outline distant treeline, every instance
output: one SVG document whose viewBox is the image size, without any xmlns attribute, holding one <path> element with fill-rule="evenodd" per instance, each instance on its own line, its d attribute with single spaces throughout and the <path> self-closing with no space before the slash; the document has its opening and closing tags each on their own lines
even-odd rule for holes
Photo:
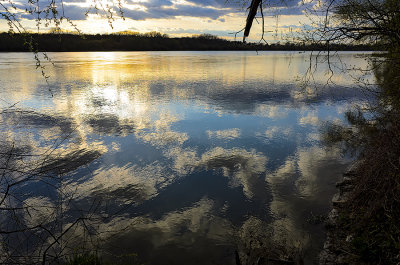
<svg viewBox="0 0 400 265">
<path fill-rule="evenodd" d="M 315 44 L 287 43 L 274 43 L 270 44 L 262 43 L 245 43 L 238 41 L 229 41 L 210 34 L 203 34 L 198 36 L 177 38 L 170 37 L 167 35 L 155 32 L 141 34 L 128 34 L 84 35 L 61 33 L 63 34 L 53 34 L 49 33 L 45 34 L 18 34 L 0 33 L 0 52 L 19 52 L 42 51 L 53 52 L 74 51 L 171 51 L 194 50 L 296 50 L 300 51 L 315 50 L 325 50 L 326 46 Z M 331 45 L 329 50 L 362 50 L 376 50 L 375 46 L 367 45 Z"/>
</svg>

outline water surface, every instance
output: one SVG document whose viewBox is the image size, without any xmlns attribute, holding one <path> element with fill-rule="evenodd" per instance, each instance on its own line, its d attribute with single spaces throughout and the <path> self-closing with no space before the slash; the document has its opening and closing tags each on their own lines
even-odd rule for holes
<svg viewBox="0 0 400 265">
<path fill-rule="evenodd" d="M 77 217 L 90 214 L 93 225 L 90 242 L 83 245 L 104 250 L 105 255 L 112 259 L 133 259 L 153 264 L 235 264 L 235 251 L 243 262 L 259 257 L 274 256 L 286 259 L 301 255 L 309 265 L 315 261 L 324 240 L 323 225 L 315 221 L 328 212 L 335 183 L 348 165 L 337 147 L 327 148 L 321 144 L 320 127 L 327 121 L 344 123 L 343 115 L 350 103 L 363 101 L 363 95 L 353 84 L 354 80 L 344 73 L 336 72 L 329 87 L 325 86 L 328 67 L 322 61 L 307 87 L 300 82 L 309 67 L 310 53 L 292 52 L 166 52 L 85 52 L 81 53 L 49 53 L 55 67 L 48 66 L 45 70 L 50 77 L 47 83 L 34 65 L 33 55 L 28 53 L 0 53 L 0 103 L 3 109 L 15 104 L 12 108 L 1 113 L 0 130 L 5 143 L 12 143 L 33 155 L 51 154 L 55 161 L 48 166 L 52 175 L 63 176 L 55 182 L 73 202 L 62 208 L 67 224 Z M 48 209 L 35 211 L 25 218 L 29 222 L 53 216 L 60 194 L 39 180 L 23 187 L 22 203 L 33 205 L 49 205 Z M 356 53 L 342 53 L 333 65 L 364 66 L 366 61 Z M 80 238 L 87 240 L 87 233 L 77 228 L 69 238 L 70 242 Z"/>
</svg>

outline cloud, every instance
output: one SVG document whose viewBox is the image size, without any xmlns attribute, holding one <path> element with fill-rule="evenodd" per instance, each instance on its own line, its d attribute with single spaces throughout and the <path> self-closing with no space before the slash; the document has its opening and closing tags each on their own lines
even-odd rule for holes
<svg viewBox="0 0 400 265">
<path fill-rule="evenodd" d="M 276 126 L 272 126 L 265 131 L 265 137 L 268 139 L 273 139 L 279 137 L 284 137 L 288 138 L 293 132 L 291 128 L 285 128 Z"/>
<path fill-rule="evenodd" d="M 81 0 L 69 0 L 63 4 L 63 8 L 58 7 L 58 13 L 57 17 L 60 18 L 62 14 L 62 16 L 67 18 L 71 20 L 86 20 L 86 14 L 89 8 L 78 4 L 82 4 Z M 31 20 L 36 20 L 38 17 L 37 13 L 31 14 L 25 11 L 30 10 L 34 11 L 36 7 L 31 5 L 26 2 L 20 1 L 22 2 L 17 2 L 13 5 L 19 9 L 19 11 L 16 15 L 17 18 Z M 44 4 L 41 8 L 42 13 L 40 15 L 40 19 L 45 19 L 47 18 L 51 20 L 53 16 L 50 11 L 50 13 L 46 15 L 46 12 L 42 12 L 48 7 Z"/>
<path fill-rule="evenodd" d="M 318 195 L 325 191 L 322 187 L 326 187 L 334 177 L 331 176 L 339 176 L 342 168 L 338 163 L 338 159 L 340 152 L 338 149 L 325 150 L 319 147 L 314 146 L 314 147 L 306 149 L 300 149 L 297 156 L 298 158 L 297 162 L 298 170 L 301 175 L 296 181 L 296 187 L 303 198 L 313 199 L 318 200 Z"/>
<path fill-rule="evenodd" d="M 284 0 L 286 1 L 278 0 L 270 0 L 264 9 L 265 14 L 268 15 L 302 15 L 304 10 L 305 9 L 310 6 L 308 5 L 300 4 L 300 6 L 298 0 Z"/>
<path fill-rule="evenodd" d="M 189 139 L 187 133 L 172 131 L 170 126 L 180 120 L 178 117 L 167 113 L 161 113 L 159 119 L 152 122 L 152 131 L 144 131 L 140 130 L 136 133 L 136 137 L 155 146 L 159 146 L 157 147 L 173 144 L 181 145 Z"/>
<path fill-rule="evenodd" d="M 212 264 L 221 262 L 222 253 L 226 253 L 227 246 L 231 247 L 232 241 L 236 232 L 234 225 L 228 220 L 219 216 L 219 210 L 213 201 L 205 197 L 186 208 L 175 211 L 171 211 L 160 218 L 155 218 L 151 216 L 142 216 L 132 217 L 121 215 L 110 218 L 108 222 L 100 222 L 96 227 L 98 234 L 98 244 L 100 244 L 102 250 L 112 253 L 141 253 L 138 257 L 144 259 L 146 263 L 157 264 L 164 264 L 172 260 L 178 264 L 187 264 L 192 262 L 194 256 L 196 264 Z M 83 231 L 78 229 L 72 229 L 68 236 L 73 239 L 68 243 L 80 244 L 79 240 L 86 243 L 85 247 L 93 242 L 82 240 Z M 222 264 L 228 264 L 231 260 L 231 256 L 227 256 L 222 259 Z M 202 254 L 205 249 L 208 255 Z"/>
<path fill-rule="evenodd" d="M 198 17 L 214 19 L 214 20 L 218 19 L 223 16 L 228 14 L 234 12 L 234 10 L 227 8 L 222 9 L 218 9 L 213 7 L 205 6 L 200 6 L 181 4 L 180 5 L 176 4 L 172 6 L 170 5 L 153 5 L 153 2 L 147 3 L 143 3 L 144 10 L 123 8 L 124 16 L 131 19 L 135 20 L 139 20 L 169 18 L 174 18 L 180 16 Z"/>
<path fill-rule="evenodd" d="M 265 104 L 258 104 L 255 110 L 256 115 L 263 117 L 267 117 L 271 119 L 280 119 L 285 118 L 288 114 L 288 110 L 279 106 L 272 106 Z"/>
<path fill-rule="evenodd" d="M 332 194 L 331 184 L 344 170 L 345 166 L 339 159 L 339 149 L 326 150 L 315 146 L 310 148 L 299 148 L 294 156 L 289 156 L 283 164 L 273 172 L 267 174 L 265 180 L 269 185 L 273 198 L 270 204 L 271 213 L 276 219 L 270 224 L 273 232 L 271 239 L 285 241 L 285 247 L 302 249 L 310 243 L 310 238 L 308 233 L 304 226 L 306 213 L 319 207 L 327 207 Z M 296 185 L 293 190 L 293 183 Z M 287 193 L 290 188 L 291 192 Z"/>
<path fill-rule="evenodd" d="M 244 195 L 249 198 L 256 197 L 263 198 L 266 194 L 264 189 L 263 180 L 259 177 L 266 172 L 267 157 L 260 153 L 253 150 L 248 151 L 241 148 L 226 149 L 221 147 L 216 147 L 204 153 L 200 156 L 193 150 L 187 149 L 183 149 L 179 147 L 175 147 L 168 150 L 165 155 L 174 160 L 174 170 L 179 174 L 187 174 L 196 170 L 216 170 L 223 169 L 223 175 L 229 179 L 231 187 L 242 187 Z"/>
<path fill-rule="evenodd" d="M 88 10 L 88 8 L 76 5 L 69 4 L 65 4 L 67 5 L 64 5 L 64 13 L 66 17 L 72 20 L 85 20 L 86 18 L 86 13 Z"/>
<path fill-rule="evenodd" d="M 319 119 L 315 113 L 308 113 L 307 116 L 304 116 L 299 119 L 299 124 L 304 126 L 309 124 L 314 126 L 318 125 L 319 121 Z"/>
<path fill-rule="evenodd" d="M 94 171 L 92 178 L 84 182 L 72 182 L 68 183 L 70 189 L 75 191 L 75 199 L 78 200 L 92 196 L 93 197 L 100 197 L 104 199 L 112 199 L 113 202 L 131 203 L 133 202 L 137 203 L 151 198 L 157 195 L 160 189 L 166 186 L 174 181 L 174 176 L 166 173 L 165 169 L 161 165 L 154 163 L 141 167 L 134 165 L 128 164 L 122 167 L 100 168 Z"/>
<path fill-rule="evenodd" d="M 207 133 L 209 138 L 215 138 L 219 139 L 230 140 L 234 139 L 239 138 L 241 133 L 240 129 L 236 128 L 232 128 L 234 129 L 221 130 L 213 131 L 208 130 Z"/>
<path fill-rule="evenodd" d="M 241 5 L 234 1 L 218 0 L 187 0 L 188 3 L 194 4 L 198 6 L 210 7 L 221 8 L 232 8 L 237 9 L 241 7 Z"/>
<path fill-rule="evenodd" d="M 181 28 L 183 27 L 175 28 L 167 28 L 169 27 L 160 29 L 163 32 L 167 34 L 187 34 L 198 35 L 206 33 L 209 34 L 215 35 L 221 37 L 232 37 L 232 31 L 230 30 L 211 30 L 205 29 L 185 28 Z M 214 23 L 213 19 L 208 21 L 210 23 Z M 218 19 L 223 22 L 224 19 Z"/>
<path fill-rule="evenodd" d="M 38 197 L 31 197 L 27 199 L 23 202 L 24 206 L 29 209 L 29 212 L 24 210 L 23 217 L 26 225 L 31 226 L 36 226 L 34 225 L 49 223 L 54 220 L 55 208 L 55 204 L 49 199 L 51 198 L 45 197 L 40 196 Z"/>
<path fill-rule="evenodd" d="M 207 30 L 196 30 L 191 34 L 200 34 L 204 32 L 226 37 L 233 37 L 226 29 L 227 25 L 234 21 L 233 17 L 242 17 L 245 24 L 246 8 L 248 7 L 237 1 L 215 0 L 181 0 L 177 1 L 169 0 L 129 0 L 122 6 L 123 16 L 127 19 L 123 24 L 130 24 L 138 21 L 142 22 L 157 19 L 173 20 L 180 17 L 203 19 L 205 24 L 207 20 L 217 24 L 212 27 L 220 27 L 222 32 L 211 32 Z M 59 5 L 58 16 L 62 15 L 73 21 L 89 21 L 94 24 L 85 14 L 91 15 L 97 12 L 101 15 L 104 15 L 99 1 L 69 0 L 63 1 L 63 11 Z M 306 6 L 312 6 L 312 3 L 299 5 L 298 0 L 274 0 L 268 2 L 268 4 L 264 9 L 264 16 L 287 15 L 302 15 Z M 38 16 L 24 11 L 35 7 L 29 5 L 27 1 L 21 0 L 15 0 L 18 11 L 16 17 L 30 21 L 25 23 L 32 23 Z M 110 12 L 116 17 L 120 10 L 116 5 L 111 4 Z M 154 29 L 165 33 L 169 33 L 157 27 Z M 45 12 L 42 12 L 41 19 L 45 19 Z M 187 29 L 188 23 L 182 27 Z M 146 31 L 141 27 L 139 27 L 141 31 Z M 175 34 L 182 34 L 185 32 L 178 32 Z M 69 27 L 68 22 L 64 26 Z M 97 9 L 92 5 L 97 5 Z M 106 20 L 105 15 L 102 19 Z M 42 6 L 46 6 L 44 2 Z"/>
<path fill-rule="evenodd" d="M 166 0 L 132 1 L 132 0 L 122 7 L 125 18 L 129 18 L 135 20 L 158 19 L 172 19 L 181 16 L 203 18 L 207 18 L 224 22 L 222 16 L 233 13 L 238 12 L 237 8 L 233 8 L 234 4 L 223 1 L 186 1 L 177 3 L 172 1 Z M 63 3 L 63 10 L 58 10 L 60 17 L 62 15 L 72 20 L 86 20 L 86 12 L 92 13 L 99 12 L 101 15 L 102 11 L 100 5 L 95 2 L 91 8 L 85 1 L 79 0 L 65 0 Z M 20 1 L 18 0 L 14 2 L 19 11 L 17 17 L 30 20 L 34 20 L 37 19 L 37 14 L 29 14 L 24 10 L 34 9 L 35 6 L 30 5 L 25 1 Z M 119 14 L 119 8 L 115 5 L 110 11 L 115 14 Z M 42 12 L 41 16 L 42 20 L 46 17 L 45 12 Z M 94 5 L 98 7 L 98 11 L 93 7 Z M 44 4 L 41 8 L 45 8 Z"/>
<path fill-rule="evenodd" d="M 88 115 L 85 120 L 85 121 L 92 129 L 96 134 L 103 135 L 127 135 L 133 132 L 135 127 L 127 121 L 121 119 L 116 115 L 102 115 L 99 114 L 95 115 Z"/>
<path fill-rule="evenodd" d="M 122 7 L 124 13 L 124 17 L 134 20 L 161 19 L 175 18 L 181 16 L 203 18 L 208 18 L 212 20 L 218 20 L 225 23 L 223 16 L 239 12 L 244 15 L 245 11 L 240 3 L 228 2 L 224 0 L 191 0 L 175 2 L 168 0 L 160 0 L 138 1 L 130 0 L 126 5 Z M 280 1 L 276 0 L 269 3 L 265 10 L 265 13 L 271 15 L 279 14 L 284 15 L 297 15 L 302 14 L 303 6 L 299 6 L 297 1 Z M 86 2 L 79 0 L 65 0 L 63 8 L 63 14 L 71 20 L 86 20 L 85 14 L 89 9 Z M 16 6 L 22 11 L 30 7 L 25 1 L 17 1 Z M 25 12 L 21 12 L 19 17 L 32 20 L 37 18 L 36 15 L 29 14 Z M 118 14 L 116 5 L 111 11 Z"/>
</svg>

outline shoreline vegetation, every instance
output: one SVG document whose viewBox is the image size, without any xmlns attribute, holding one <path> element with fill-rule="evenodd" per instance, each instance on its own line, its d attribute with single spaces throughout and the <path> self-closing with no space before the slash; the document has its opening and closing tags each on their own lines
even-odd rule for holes
<svg viewBox="0 0 400 265">
<path fill-rule="evenodd" d="M 396 51 L 390 52 L 383 58 L 372 62 L 373 70 L 376 80 L 376 90 L 370 91 L 375 94 L 375 99 L 363 108 L 359 107 L 346 113 L 346 117 L 350 125 L 349 127 L 331 124 L 325 128 L 324 139 L 327 144 L 342 143 L 344 151 L 356 154 L 356 160 L 350 171 L 345 174 L 342 181 L 337 184 L 338 192 L 332 201 L 333 209 L 329 215 L 327 223 L 328 236 L 319 264 L 400 264 L 400 140 L 400 81 L 399 77 L 400 69 L 400 54 Z"/>
<path fill-rule="evenodd" d="M 266 51 L 326 51 L 328 47 L 319 43 L 298 43 L 288 42 L 282 43 L 278 42 L 269 44 L 264 42 L 250 43 L 245 43 L 241 41 L 232 41 L 220 38 L 210 34 L 203 34 L 190 37 L 169 37 L 168 35 L 155 32 L 144 33 L 144 34 L 137 33 L 95 34 L 97 35 L 64 33 L 32 33 L 20 34 L 0 33 L 0 52 L 58 52 L 111 51 L 243 51 L 247 50 Z M 379 50 L 378 46 L 366 44 L 353 45 L 341 44 L 333 44 L 328 48 L 333 51 L 375 51 Z"/>
</svg>

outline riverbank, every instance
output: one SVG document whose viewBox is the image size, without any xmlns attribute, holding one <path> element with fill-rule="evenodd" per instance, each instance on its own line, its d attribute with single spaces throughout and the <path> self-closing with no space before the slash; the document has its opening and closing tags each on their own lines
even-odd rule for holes
<svg viewBox="0 0 400 265">
<path fill-rule="evenodd" d="M 285 43 L 272 43 L 270 44 L 262 42 L 252 43 L 245 43 L 241 41 L 230 41 L 213 35 L 205 34 L 197 36 L 177 38 L 155 32 L 142 34 L 98 34 L 94 35 L 84 34 L 80 35 L 76 34 L 16 34 L 0 33 L 0 52 L 30 52 L 35 51 L 58 52 L 97 51 L 216 51 L 229 50 L 233 51 L 248 50 L 289 51 L 323 51 L 327 49 L 326 45 L 316 44 L 294 43 L 287 42 Z M 347 51 L 367 51 L 376 50 L 376 47 L 369 45 L 356 45 L 334 44 L 329 47 L 330 50 Z"/>
<path fill-rule="evenodd" d="M 327 238 L 320 259 L 320 264 L 399 264 L 400 260 L 400 171 L 400 151 L 399 140 L 400 126 L 398 117 L 397 104 L 394 104 L 392 109 L 386 109 L 375 116 L 373 120 L 365 120 L 358 117 L 356 125 L 357 129 L 352 128 L 352 133 L 347 135 L 347 145 L 350 139 L 356 139 L 363 144 L 357 147 L 361 152 L 355 165 L 344 176 L 342 181 L 337 184 L 338 192 L 332 200 L 332 208 L 327 223 Z M 380 91 L 384 93 L 389 91 Z"/>
<path fill-rule="evenodd" d="M 320 255 L 320 264 L 323 265 L 348 264 L 354 256 L 350 252 L 349 242 L 352 240 L 352 235 L 340 226 L 340 219 L 345 213 L 343 210 L 349 198 L 350 194 L 354 187 L 353 179 L 355 172 L 350 169 L 350 170 L 343 174 L 342 180 L 336 184 L 338 191 L 332 199 L 332 209 L 329 214 L 326 221 L 327 237 L 322 251 Z"/>
</svg>

